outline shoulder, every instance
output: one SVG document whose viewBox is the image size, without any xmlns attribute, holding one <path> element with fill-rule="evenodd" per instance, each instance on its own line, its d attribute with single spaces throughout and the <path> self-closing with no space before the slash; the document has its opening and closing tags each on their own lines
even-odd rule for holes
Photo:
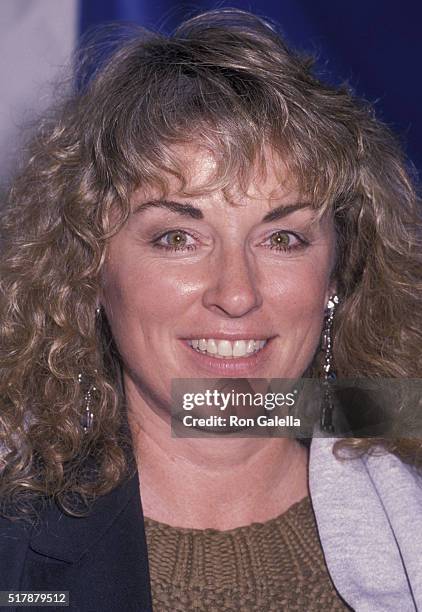
<svg viewBox="0 0 422 612">
<path fill-rule="evenodd" d="M 354 608 L 381 609 L 411 609 L 413 597 L 422 608 L 422 569 L 420 562 L 422 555 L 422 482 L 420 473 L 401 461 L 398 457 L 387 452 L 361 457 L 339 460 L 333 454 L 334 439 L 320 438 L 313 440 L 311 448 L 310 471 L 311 498 L 317 521 L 319 535 L 329 571 L 338 591 Z"/>
<path fill-rule="evenodd" d="M 0 515 L 0 590 L 9 590 L 13 588 L 17 589 L 19 585 L 19 580 L 22 573 L 33 528 L 27 521 L 19 520 L 12 520 Z"/>
<path fill-rule="evenodd" d="M 151 599 L 148 560 L 138 479 L 136 475 L 106 495 L 98 499 L 87 516 L 77 517 L 65 513 L 55 504 L 51 504 L 42 514 L 35 526 L 29 528 L 21 521 L 15 522 L 0 518 L 0 590 L 69 590 L 70 608 L 79 612 L 104 609 L 114 612 L 124 609 L 151 612 Z"/>
<path fill-rule="evenodd" d="M 35 526 L 35 524 L 23 519 L 12 519 L 2 515 L 0 515 L 0 550 L 3 551 L 5 547 L 13 545 L 14 542 L 22 540 L 28 541 Z"/>
</svg>

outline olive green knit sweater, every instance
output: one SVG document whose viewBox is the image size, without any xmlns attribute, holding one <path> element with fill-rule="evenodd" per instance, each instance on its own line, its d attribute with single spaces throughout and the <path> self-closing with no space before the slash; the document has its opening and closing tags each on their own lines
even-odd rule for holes
<svg viewBox="0 0 422 612">
<path fill-rule="evenodd" d="M 201 530 L 173 527 L 145 517 L 145 525 L 149 558 L 154 612 L 234 612 L 329 611 L 350 610 L 334 589 L 326 568 L 310 500 L 307 496 L 279 516 L 264 523 L 256 523 L 225 531 L 210 529 Z"/>
</svg>

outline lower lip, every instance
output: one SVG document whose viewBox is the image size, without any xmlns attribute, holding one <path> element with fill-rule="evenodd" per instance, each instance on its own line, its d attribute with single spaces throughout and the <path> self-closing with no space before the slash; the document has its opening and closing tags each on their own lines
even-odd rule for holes
<svg viewBox="0 0 422 612">
<path fill-rule="evenodd" d="M 272 338 L 270 338 L 262 349 L 248 356 L 233 358 L 224 358 L 212 357 L 195 349 L 190 346 L 187 340 L 183 340 L 182 342 L 196 366 L 212 374 L 216 374 L 220 376 L 233 376 L 244 375 L 242 376 L 252 375 L 268 358 L 269 349 L 272 343 Z"/>
</svg>

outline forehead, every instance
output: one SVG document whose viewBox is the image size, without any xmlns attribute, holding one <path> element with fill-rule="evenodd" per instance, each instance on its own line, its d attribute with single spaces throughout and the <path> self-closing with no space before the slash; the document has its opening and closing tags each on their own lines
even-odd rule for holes
<svg viewBox="0 0 422 612">
<path fill-rule="evenodd" d="M 297 182 L 286 161 L 272 147 L 265 147 L 260 155 L 256 156 L 253 163 L 242 164 L 242 160 L 232 160 L 204 146 L 195 144 L 180 144 L 170 147 L 170 168 L 162 170 L 159 181 L 151 181 L 135 191 L 133 201 L 137 203 L 152 196 L 163 198 L 172 195 L 178 195 L 186 198 L 211 195 L 220 192 L 228 203 L 236 203 L 245 199 L 274 202 L 280 202 L 286 197 L 296 197 L 300 196 Z"/>
</svg>

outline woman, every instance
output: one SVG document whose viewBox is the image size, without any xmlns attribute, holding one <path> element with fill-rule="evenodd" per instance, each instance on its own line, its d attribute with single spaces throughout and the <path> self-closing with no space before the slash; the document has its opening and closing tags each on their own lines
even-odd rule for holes
<svg viewBox="0 0 422 612">
<path fill-rule="evenodd" d="M 422 600 L 418 591 L 417 538 L 403 542 L 421 516 L 409 506 L 418 504 L 418 478 L 407 466 L 420 460 L 419 440 L 344 439 L 339 446 L 357 450 L 360 458 L 340 462 L 333 454 L 333 438 L 315 437 L 309 450 L 293 437 L 171 437 L 170 423 L 172 379 L 268 379 L 326 378 L 335 370 L 341 377 L 416 378 L 420 375 L 420 254 L 417 250 L 420 223 L 414 191 L 393 137 L 346 89 L 332 89 L 312 75 L 310 61 L 289 51 L 271 26 L 253 16 L 236 10 L 220 10 L 190 19 L 170 39 L 136 29 L 87 78 L 81 76 L 78 89 L 40 129 L 3 216 L 1 386 L 2 461 L 1 590 L 69 591 L 71 609 L 80 610 L 394 610 L 414 609 Z M 323 429 L 331 433 L 331 403 L 323 404 Z M 401 499 L 382 505 L 397 481 L 401 481 Z M 386 451 L 380 458 L 371 455 L 374 447 Z"/>
</svg>

